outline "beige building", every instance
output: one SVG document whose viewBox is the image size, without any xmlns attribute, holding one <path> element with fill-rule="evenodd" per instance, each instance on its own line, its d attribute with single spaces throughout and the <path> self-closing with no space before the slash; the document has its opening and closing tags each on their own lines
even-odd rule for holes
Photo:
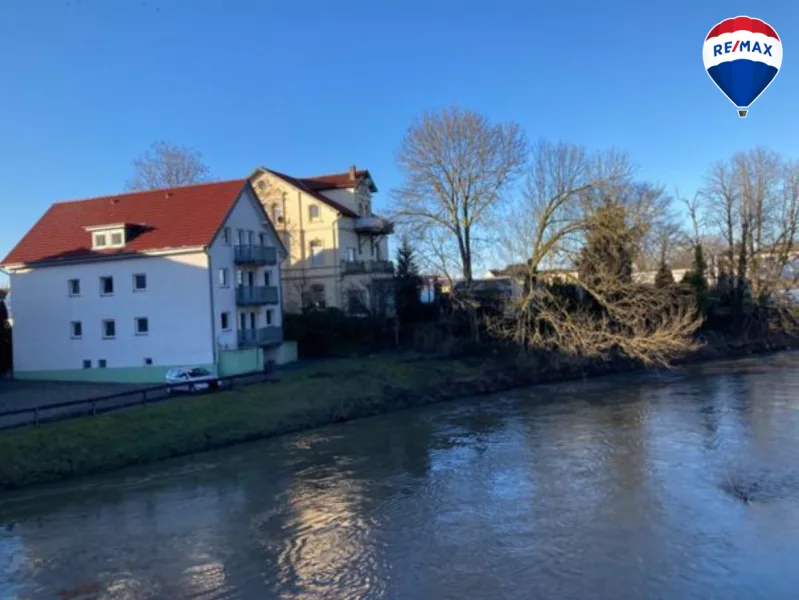
<svg viewBox="0 0 799 600">
<path fill-rule="evenodd" d="M 393 223 L 372 213 L 372 195 L 378 191 L 367 170 L 357 170 L 353 165 L 348 172 L 314 177 L 297 178 L 262 167 L 249 176 L 254 188 L 279 233 L 288 252 L 288 257 L 282 267 L 283 306 L 286 312 L 298 312 L 308 307 L 334 307 L 355 315 L 363 314 L 392 315 L 394 310 L 393 293 L 393 267 L 388 254 L 388 237 L 393 231 Z"/>
</svg>

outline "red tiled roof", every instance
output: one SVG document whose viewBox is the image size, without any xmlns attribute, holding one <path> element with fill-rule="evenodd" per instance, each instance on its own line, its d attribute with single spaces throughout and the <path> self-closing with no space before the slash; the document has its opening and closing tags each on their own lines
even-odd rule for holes
<svg viewBox="0 0 799 600">
<path fill-rule="evenodd" d="M 349 172 L 324 175 L 303 178 L 302 180 L 310 187 L 317 190 L 349 188 L 356 187 L 361 180 L 365 177 L 370 176 L 368 170 L 357 170 L 355 173 L 355 180 L 351 179 Z"/>
<path fill-rule="evenodd" d="M 54 203 L 0 264 L 9 265 L 56 261 L 80 260 L 105 256 L 136 254 L 142 252 L 208 245 L 249 180 L 241 179 L 87 199 Z M 121 248 L 98 251 L 91 249 L 91 233 L 86 232 L 85 227 L 122 223 L 136 227 L 136 234 Z"/>
<path fill-rule="evenodd" d="M 357 218 L 358 214 L 345 206 L 327 197 L 317 191 L 317 189 L 331 189 L 331 187 L 321 188 L 315 188 L 309 183 L 311 180 L 307 178 L 301 179 L 295 178 L 285 174 L 268 169 L 264 170 L 281 179 L 320 201 L 328 205 L 342 214 L 348 217 Z"/>
</svg>

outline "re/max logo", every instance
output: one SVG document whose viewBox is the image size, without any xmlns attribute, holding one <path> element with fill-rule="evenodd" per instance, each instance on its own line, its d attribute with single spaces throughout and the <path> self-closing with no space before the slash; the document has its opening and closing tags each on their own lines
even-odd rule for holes
<svg viewBox="0 0 799 600">
<path fill-rule="evenodd" d="M 773 45 L 764 44 L 762 45 L 756 41 L 752 45 L 750 41 L 743 41 L 739 40 L 734 43 L 730 41 L 723 44 L 714 45 L 714 56 L 738 51 L 739 52 L 747 51 L 760 53 L 766 56 L 772 56 L 771 51 Z"/>
</svg>

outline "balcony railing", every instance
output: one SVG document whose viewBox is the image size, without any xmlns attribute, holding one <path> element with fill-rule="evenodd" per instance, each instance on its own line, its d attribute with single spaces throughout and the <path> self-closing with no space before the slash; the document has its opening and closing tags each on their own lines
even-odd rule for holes
<svg viewBox="0 0 799 600">
<path fill-rule="evenodd" d="M 382 260 L 369 260 L 365 261 L 342 261 L 342 269 L 345 274 L 362 274 L 366 273 L 387 274 L 392 274 L 394 269 L 393 265 L 390 261 Z"/>
<path fill-rule="evenodd" d="M 262 346 L 277 345 L 283 342 L 283 331 L 282 327 L 271 326 L 262 328 L 238 330 L 238 343 L 239 347 L 257 347 Z"/>
<path fill-rule="evenodd" d="M 374 216 L 368 217 L 360 217 L 355 219 L 354 228 L 356 232 L 375 235 L 388 234 L 392 233 L 394 228 L 393 223 L 383 218 Z"/>
<path fill-rule="evenodd" d="M 236 264 L 257 265 L 264 265 L 273 266 L 277 264 L 277 248 L 259 245 L 237 245 L 234 249 L 234 259 Z"/>
<path fill-rule="evenodd" d="M 236 300 L 237 304 L 244 306 L 272 304 L 279 304 L 279 289 L 275 286 L 242 286 L 236 287 Z"/>
</svg>

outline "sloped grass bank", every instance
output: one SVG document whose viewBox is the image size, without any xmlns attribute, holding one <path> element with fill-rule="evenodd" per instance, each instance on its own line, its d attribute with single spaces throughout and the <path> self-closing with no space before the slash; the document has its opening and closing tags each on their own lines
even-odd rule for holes
<svg viewBox="0 0 799 600">
<path fill-rule="evenodd" d="M 521 360 L 490 358 L 434 359 L 427 357 L 396 356 L 334 360 L 286 373 L 281 381 L 244 387 L 217 394 L 187 398 L 149 406 L 0 433 L 0 491 L 97 473 L 304 430 L 325 425 L 478 394 L 498 392 L 529 385 L 636 370 L 640 365 L 630 361 L 590 361 L 550 353 Z M 706 348 L 682 362 L 697 362 L 795 348 L 797 343 L 777 342 Z"/>
</svg>

